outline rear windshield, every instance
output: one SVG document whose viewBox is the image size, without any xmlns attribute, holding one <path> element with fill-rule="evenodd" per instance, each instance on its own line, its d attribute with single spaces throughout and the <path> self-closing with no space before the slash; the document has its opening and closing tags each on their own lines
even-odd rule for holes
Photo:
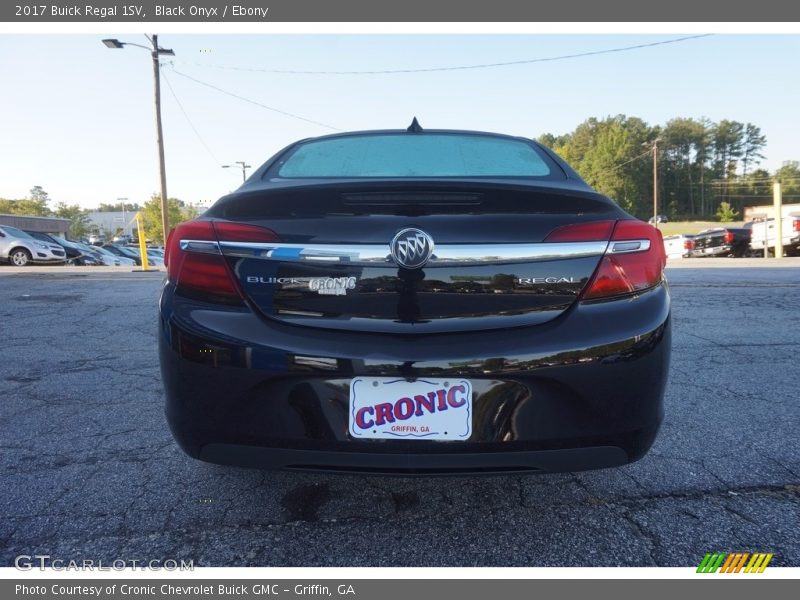
<svg viewBox="0 0 800 600">
<path fill-rule="evenodd" d="M 548 163 L 533 145 L 520 140 L 484 135 L 456 134 L 399 134 L 358 135 L 312 141 L 301 144 L 279 163 L 278 176 L 288 178 L 444 177 L 546 177 L 552 173 Z"/>
</svg>

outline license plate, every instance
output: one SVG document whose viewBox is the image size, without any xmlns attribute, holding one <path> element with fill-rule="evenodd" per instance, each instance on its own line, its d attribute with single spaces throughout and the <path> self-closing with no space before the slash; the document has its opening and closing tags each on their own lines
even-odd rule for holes
<svg viewBox="0 0 800 600">
<path fill-rule="evenodd" d="M 402 378 L 358 377 L 350 381 L 349 433 L 353 439 L 395 439 L 453 441 L 465 441 L 472 435 L 472 384 L 466 379 L 422 378 L 411 381 Z"/>
</svg>

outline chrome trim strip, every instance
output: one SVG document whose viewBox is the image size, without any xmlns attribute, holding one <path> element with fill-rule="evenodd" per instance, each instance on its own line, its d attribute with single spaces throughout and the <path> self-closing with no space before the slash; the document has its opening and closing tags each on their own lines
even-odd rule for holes
<svg viewBox="0 0 800 600">
<path fill-rule="evenodd" d="M 180 249 L 184 251 L 188 251 L 202 253 L 220 254 L 219 243 L 212 241 L 188 240 L 180 240 Z"/>
<path fill-rule="evenodd" d="M 610 254 L 618 254 L 649 251 L 650 247 L 650 240 L 646 239 L 641 239 L 639 240 L 633 240 L 615 241 L 609 242 L 607 252 Z"/>
<path fill-rule="evenodd" d="M 325 244 L 299 244 L 252 242 L 216 242 L 193 240 L 180 240 L 180 248 L 185 251 L 221 254 L 226 256 L 290 262 L 342 264 L 357 266 L 394 265 L 389 245 Z M 507 244 L 438 244 L 426 265 L 431 266 L 514 263 L 595 256 L 602 256 L 608 249 L 610 243 L 603 241 L 585 242 L 533 243 Z"/>
</svg>

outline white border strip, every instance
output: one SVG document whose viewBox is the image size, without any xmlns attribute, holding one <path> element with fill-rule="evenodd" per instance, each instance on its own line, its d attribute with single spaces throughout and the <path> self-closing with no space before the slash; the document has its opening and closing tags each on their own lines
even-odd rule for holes
<svg viewBox="0 0 800 600">
<path fill-rule="evenodd" d="M 714 33 L 723 34 L 800 34 L 800 22 L 729 23 L 725 22 L 704 23 L 664 22 L 504 22 L 492 23 L 482 22 L 470 23 L 448 22 L 437 23 L 421 22 L 278 22 L 266 20 L 262 22 L 134 22 L 66 22 L 58 23 L 36 22 L 0 22 L 0 34 L 73 34 L 140 33 L 144 31 L 157 31 L 161 34 L 341 34 L 568 34 L 629 34 L 633 35 Z"/>
<path fill-rule="evenodd" d="M 0 567 L 0 579 L 46 580 L 59 579 L 174 579 L 254 579 L 258 578 L 306 580 L 313 579 L 390 579 L 394 578 L 413 579 L 609 579 L 691 579 L 720 581 L 727 580 L 792 579 L 800 578 L 800 567 L 770 567 L 764 573 L 752 574 L 701 574 L 696 572 L 696 567 L 541 567 L 442 568 L 388 567 L 357 568 L 347 567 L 248 567 L 199 567 L 192 571 L 64 571 L 44 570 L 20 571 L 12 567 Z"/>
</svg>

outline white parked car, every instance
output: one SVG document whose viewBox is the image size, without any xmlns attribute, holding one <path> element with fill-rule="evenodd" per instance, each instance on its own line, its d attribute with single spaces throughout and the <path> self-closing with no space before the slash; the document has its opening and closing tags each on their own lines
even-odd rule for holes
<svg viewBox="0 0 800 600">
<path fill-rule="evenodd" d="M 32 262 L 45 263 L 61 263 L 65 261 L 66 255 L 64 248 L 56 244 L 38 240 L 20 229 L 5 225 L 0 225 L 0 260 L 5 261 L 15 266 L 24 266 Z"/>
<path fill-rule="evenodd" d="M 671 235 L 663 238 L 665 250 L 668 259 L 683 258 L 689 256 L 691 251 L 694 249 L 694 243 L 693 236 L 689 235 L 680 234 L 678 235 Z"/>
<path fill-rule="evenodd" d="M 765 242 L 770 254 L 774 254 L 776 238 L 775 223 L 775 218 L 770 218 L 765 221 L 755 222 L 750 226 L 751 234 L 750 247 L 754 255 L 762 255 L 764 250 Z M 800 215 L 795 214 L 784 217 L 781 224 L 782 229 L 781 234 L 783 248 L 786 255 L 796 255 L 800 254 Z"/>
</svg>

